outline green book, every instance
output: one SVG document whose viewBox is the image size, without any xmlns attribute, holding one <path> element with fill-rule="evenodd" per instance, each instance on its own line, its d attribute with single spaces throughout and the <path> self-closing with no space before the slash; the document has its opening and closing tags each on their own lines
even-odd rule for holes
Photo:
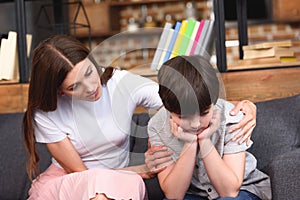
<svg viewBox="0 0 300 200">
<path fill-rule="evenodd" d="M 195 20 L 188 20 L 188 22 L 186 30 L 183 36 L 181 45 L 179 49 L 178 55 L 185 55 L 187 49 L 189 44 L 189 42 L 193 33 L 196 22 Z"/>
<path fill-rule="evenodd" d="M 177 37 L 175 42 L 174 47 L 171 54 L 170 58 L 172 58 L 176 56 L 178 56 L 179 50 L 181 46 L 184 35 L 185 34 L 188 22 L 187 20 L 183 20 L 180 27 Z"/>
</svg>

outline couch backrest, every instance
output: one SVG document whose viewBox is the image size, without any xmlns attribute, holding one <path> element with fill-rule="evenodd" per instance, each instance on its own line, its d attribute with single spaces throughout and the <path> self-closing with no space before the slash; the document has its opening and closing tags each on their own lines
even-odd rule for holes
<svg viewBox="0 0 300 200">
<path fill-rule="evenodd" d="M 0 199 L 6 200 L 10 199 L 14 200 L 18 199 L 20 200 L 27 199 L 28 195 L 28 190 L 31 184 L 27 176 L 25 164 L 26 160 L 26 155 L 21 130 L 22 120 L 24 113 L 16 113 L 12 114 L 0 114 L 0 164 Z M 147 132 L 147 125 L 150 118 L 148 114 L 143 113 L 141 114 L 135 114 L 132 121 L 131 150 L 131 164 L 138 164 L 144 162 L 144 153 L 147 149 L 147 143 L 148 139 Z M 40 158 L 39 167 L 42 172 L 50 165 L 51 159 L 50 155 L 44 144 L 35 144 Z"/>
<path fill-rule="evenodd" d="M 292 97 L 263 102 L 256 103 L 257 107 L 257 125 L 253 132 L 252 139 L 255 142 L 249 151 L 254 154 L 258 161 L 258 168 L 267 173 L 268 163 L 277 156 L 283 153 L 287 152 L 300 146 L 300 95 Z M 30 182 L 26 174 L 25 163 L 26 156 L 21 132 L 21 128 L 23 113 L 16 113 L 12 114 L 0 114 L 0 177 L 0 199 L 26 199 L 28 190 L 30 186 Z M 147 124 L 150 117 L 147 113 L 133 115 L 132 127 L 131 146 L 131 164 L 138 164 L 144 161 L 144 153 L 147 149 L 147 143 L 148 139 L 147 132 Z M 50 155 L 45 146 L 39 144 L 37 147 L 40 158 L 40 167 L 42 171 L 50 164 Z"/>
<path fill-rule="evenodd" d="M 256 103 L 257 109 L 257 124 L 254 130 L 251 138 L 254 142 L 253 146 L 248 150 L 254 154 L 258 161 L 257 168 L 267 173 L 268 173 L 268 165 L 275 157 L 292 150 L 300 147 L 300 95 L 284 98 L 261 102 Z"/>
<path fill-rule="evenodd" d="M 12 114 L 0 114 L 0 164 L 0 199 L 14 199 L 12 200 L 21 199 L 19 200 L 27 199 L 27 192 L 30 186 L 30 182 L 27 176 L 25 164 L 26 160 L 26 155 L 25 151 L 21 132 L 21 128 L 23 113 L 16 113 Z M 40 166 L 41 170 L 43 170 L 49 165 L 50 161 L 50 156 L 45 146 L 41 145 L 36 145 L 41 159 Z"/>
</svg>

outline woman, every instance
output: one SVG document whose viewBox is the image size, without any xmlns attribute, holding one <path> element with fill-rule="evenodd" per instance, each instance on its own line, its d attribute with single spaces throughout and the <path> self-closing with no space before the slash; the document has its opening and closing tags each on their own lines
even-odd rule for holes
<svg viewBox="0 0 300 200">
<path fill-rule="evenodd" d="M 146 154 L 146 164 L 128 167 L 129 157 L 129 139 L 131 118 L 136 106 L 142 106 L 148 109 L 158 109 L 162 104 L 158 94 L 158 85 L 148 79 L 109 67 L 104 70 L 97 66 L 86 47 L 78 41 L 70 37 L 62 35 L 56 35 L 40 43 L 35 50 L 33 56 L 27 111 L 25 113 L 23 121 L 23 129 L 25 144 L 28 153 L 27 168 L 30 179 L 36 177 L 29 192 L 29 199 L 95 199 L 101 197 L 119 199 L 143 199 L 145 195 L 145 189 L 141 177 L 145 179 L 152 177 L 161 170 L 154 167 L 171 160 L 170 153 L 163 147 L 150 148 Z M 249 140 L 252 130 L 255 125 L 256 108 L 250 101 L 242 101 L 236 106 L 234 113 L 243 108 L 245 117 L 235 128 L 245 127 L 239 136 L 244 136 L 241 141 Z M 35 142 L 45 143 L 52 156 L 52 163 L 46 171 L 39 175 L 37 164 L 39 159 L 35 149 Z"/>
</svg>

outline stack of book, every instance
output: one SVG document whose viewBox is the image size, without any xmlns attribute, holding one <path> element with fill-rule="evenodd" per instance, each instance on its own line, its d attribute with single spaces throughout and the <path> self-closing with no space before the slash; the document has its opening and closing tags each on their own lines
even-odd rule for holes
<svg viewBox="0 0 300 200">
<path fill-rule="evenodd" d="M 210 59 L 212 49 L 213 45 L 213 34 L 214 20 L 206 20 L 196 21 L 191 19 L 189 20 L 184 20 L 180 22 L 176 22 L 175 26 L 176 27 L 172 28 L 173 25 L 169 23 L 166 23 L 160 37 L 158 45 L 155 52 L 153 60 L 151 64 L 151 70 L 159 70 L 162 64 L 168 60 L 176 56 L 181 55 L 201 55 L 207 57 L 207 59 Z"/>
<path fill-rule="evenodd" d="M 17 32 L 13 31 L 9 31 L 6 38 L 6 36 L 1 38 L 0 49 L 0 80 L 18 80 L 19 78 L 19 69 L 17 41 Z M 30 49 L 31 49 L 32 35 L 30 34 L 26 34 L 27 50 L 27 57 L 29 57 Z"/>
<path fill-rule="evenodd" d="M 292 41 L 290 40 L 284 40 L 286 41 L 267 42 L 256 44 L 251 45 L 243 46 L 243 60 L 239 60 L 239 64 L 244 65 L 266 64 L 273 63 L 293 62 L 297 61 L 296 56 L 295 58 L 295 53 L 292 47 Z"/>
</svg>

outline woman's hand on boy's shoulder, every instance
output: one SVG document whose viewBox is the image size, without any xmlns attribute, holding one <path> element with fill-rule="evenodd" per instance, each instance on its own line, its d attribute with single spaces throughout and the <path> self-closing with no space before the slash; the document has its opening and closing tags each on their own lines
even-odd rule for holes
<svg viewBox="0 0 300 200">
<path fill-rule="evenodd" d="M 229 133 L 231 133 L 238 129 L 243 128 L 242 129 L 238 134 L 234 136 L 232 140 L 234 141 L 238 139 L 239 139 L 239 144 L 240 144 L 246 141 L 247 146 L 250 145 L 250 140 L 252 133 L 252 132 L 256 125 L 256 105 L 250 101 L 248 100 L 244 100 L 239 102 L 238 102 L 230 113 L 230 115 L 236 115 L 240 110 L 244 115 L 244 116 L 242 120 L 237 124 L 233 126 L 229 129 Z"/>
</svg>

